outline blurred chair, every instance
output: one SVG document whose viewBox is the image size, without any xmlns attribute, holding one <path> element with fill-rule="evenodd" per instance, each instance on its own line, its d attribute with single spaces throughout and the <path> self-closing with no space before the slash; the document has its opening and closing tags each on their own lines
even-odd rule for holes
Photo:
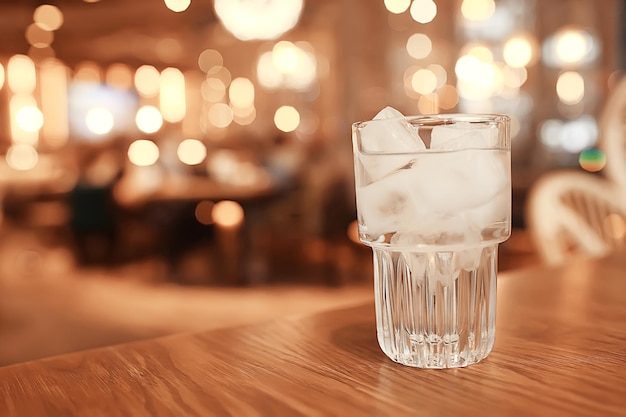
<svg viewBox="0 0 626 417">
<path fill-rule="evenodd" d="M 548 264 L 558 264 L 564 262 L 571 255 L 598 257 L 626 247 L 626 193 L 621 185 L 584 172 L 576 171 L 555 171 L 540 178 L 530 190 L 526 208 L 526 218 L 529 232 L 543 261 Z"/>
<path fill-rule="evenodd" d="M 626 76 L 619 79 L 612 88 L 602 110 L 599 120 L 600 136 L 598 145 L 604 152 L 607 156 L 606 165 L 603 172 L 609 180 L 614 182 L 622 188 L 626 193 Z"/>
</svg>

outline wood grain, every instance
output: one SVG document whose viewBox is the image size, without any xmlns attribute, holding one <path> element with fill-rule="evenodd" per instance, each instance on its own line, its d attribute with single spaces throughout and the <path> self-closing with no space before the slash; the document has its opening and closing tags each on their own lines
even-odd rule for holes
<svg viewBox="0 0 626 417">
<path fill-rule="evenodd" d="M 603 260 L 578 260 L 564 267 L 525 270 L 499 276 L 497 342 L 492 354 L 480 364 L 457 370 L 423 370 L 404 367 L 388 360 L 376 345 L 373 304 L 231 329 L 180 335 L 83 352 L 23 364 L 0 368 L 0 416 L 125 416 L 365 416 L 430 415 L 624 416 L 626 405 L 626 257 L 617 255 Z"/>
</svg>

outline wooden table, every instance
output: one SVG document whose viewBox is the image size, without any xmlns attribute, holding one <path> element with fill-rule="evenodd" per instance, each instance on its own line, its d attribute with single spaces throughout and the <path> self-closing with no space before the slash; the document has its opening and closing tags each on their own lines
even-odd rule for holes
<svg viewBox="0 0 626 417">
<path fill-rule="evenodd" d="M 578 260 L 560 268 L 529 269 L 501 275 L 498 282 L 498 319 L 496 348 L 484 362 L 459 370 L 421 370 L 397 365 L 386 358 L 376 344 L 373 303 L 347 309 L 224 330 L 179 335 L 83 352 L 0 368 L 0 416 L 107 416 L 324 416 L 396 416 L 400 415 L 453 416 L 622 416 L 626 415 L 626 256 L 615 256 L 601 260 Z"/>
</svg>

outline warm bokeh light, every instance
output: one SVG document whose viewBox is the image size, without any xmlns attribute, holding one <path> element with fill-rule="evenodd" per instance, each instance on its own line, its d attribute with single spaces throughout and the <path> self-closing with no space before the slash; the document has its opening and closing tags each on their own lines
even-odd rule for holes
<svg viewBox="0 0 626 417">
<path fill-rule="evenodd" d="M 466 51 L 465 55 L 477 58 L 479 60 L 486 63 L 493 63 L 494 59 L 493 53 L 486 45 L 472 43 L 467 45 L 464 49 Z"/>
<path fill-rule="evenodd" d="M 252 40 L 257 39 L 266 40 L 275 39 L 295 26 L 299 20 L 303 7 L 303 0 L 248 0 L 244 1 L 222 0 L 214 0 L 214 7 L 217 16 L 227 30 L 240 40 Z"/>
<path fill-rule="evenodd" d="M 69 69 L 61 62 L 54 59 L 48 59 L 41 63 L 39 75 L 40 77 L 41 109 L 46 119 L 41 133 L 46 144 L 52 147 L 60 147 L 66 144 L 69 138 L 69 120 L 68 97 L 68 81 Z"/>
<path fill-rule="evenodd" d="M 278 89 L 283 81 L 283 76 L 274 65 L 273 55 L 272 52 L 264 52 L 259 58 L 257 65 L 257 79 L 262 86 L 269 89 Z"/>
<path fill-rule="evenodd" d="M 208 119 L 211 124 L 216 127 L 221 128 L 225 128 L 229 126 L 233 120 L 233 111 L 227 104 L 223 103 L 214 103 L 210 108 L 208 114 Z"/>
<path fill-rule="evenodd" d="M 431 53 L 432 49 L 432 42 L 430 38 L 426 35 L 422 33 L 415 33 L 408 38 L 406 45 L 406 50 L 410 56 L 416 59 L 422 59 L 426 57 Z"/>
<path fill-rule="evenodd" d="M 548 37 L 543 41 L 542 48 L 542 59 L 547 66 L 555 68 L 570 68 L 583 65 L 591 64 L 599 58 L 602 49 L 600 39 L 586 28 L 571 26 L 564 26 Z"/>
<path fill-rule="evenodd" d="M 314 84 L 317 78 L 317 61 L 310 44 L 306 42 L 298 42 L 294 43 L 286 41 L 280 41 L 274 45 L 271 52 L 265 52 L 261 54 L 257 63 L 257 78 L 262 86 L 269 89 L 276 89 L 281 87 L 296 90 L 307 90 Z"/>
<path fill-rule="evenodd" d="M 0 88 L 1 90 L 4 85 L 5 77 L 5 72 L 4 67 L 0 62 Z"/>
<path fill-rule="evenodd" d="M 626 235 L 626 222 L 623 216 L 619 214 L 615 213 L 610 213 L 603 221 L 603 226 L 605 233 L 615 240 L 622 240 Z"/>
<path fill-rule="evenodd" d="M 25 37 L 29 44 L 36 48 L 45 48 L 49 46 L 53 42 L 54 38 L 54 34 L 53 32 L 43 28 L 37 24 L 33 23 L 26 29 Z"/>
<path fill-rule="evenodd" d="M 206 157 L 207 153 L 207 149 L 205 145 L 200 141 L 196 139 L 185 139 L 178 145 L 177 152 L 178 157 L 181 162 L 187 165 L 197 165 L 203 162 Z"/>
<path fill-rule="evenodd" d="M 39 159 L 37 151 L 33 146 L 26 144 L 15 144 L 7 149 L 6 158 L 7 163 L 12 169 L 23 171 L 33 169 L 37 164 Z"/>
<path fill-rule="evenodd" d="M 24 55 L 14 55 L 9 60 L 7 66 L 7 77 L 8 85 L 11 91 L 17 94 L 22 93 L 30 94 L 35 90 L 36 84 L 36 70 L 33 61 L 28 57 Z"/>
<path fill-rule="evenodd" d="M 495 4 L 494 0 L 463 0 L 461 7 L 461 12 L 464 18 L 471 21 L 483 21 L 488 19 L 494 14 L 495 10 Z"/>
<path fill-rule="evenodd" d="M 579 103 L 585 95 L 585 83 L 583 78 L 580 73 L 573 71 L 566 71 L 559 75 L 556 85 L 556 92 L 562 103 L 571 105 Z"/>
<path fill-rule="evenodd" d="M 94 107 L 87 112 L 85 119 L 85 123 L 90 132 L 99 135 L 103 135 L 109 133 L 113 129 L 114 125 L 114 118 L 112 112 L 108 108 L 104 107 Z"/>
<path fill-rule="evenodd" d="M 160 110 L 164 120 L 174 123 L 182 120 L 186 113 L 186 92 L 184 75 L 179 69 L 170 67 L 165 69 L 161 72 L 160 82 L 159 99 Z"/>
<path fill-rule="evenodd" d="M 96 84 L 101 82 L 101 69 L 97 63 L 89 61 L 84 61 L 77 65 L 75 69 L 73 80 L 76 82 L 92 83 Z"/>
<path fill-rule="evenodd" d="M 404 12 L 409 8 L 411 1 L 412 0 L 384 0 L 384 4 L 387 10 L 392 13 L 397 14 L 399 14 Z"/>
<path fill-rule="evenodd" d="M 148 65 L 142 65 L 135 71 L 134 81 L 135 87 L 140 95 L 144 97 L 154 97 L 158 95 L 160 86 L 160 73 L 154 66 Z"/>
<path fill-rule="evenodd" d="M 166 7 L 170 10 L 174 12 L 182 12 L 186 10 L 189 6 L 191 4 L 191 0 L 164 0 Z"/>
<path fill-rule="evenodd" d="M 215 203 L 211 211 L 211 217 L 216 225 L 224 227 L 235 227 L 241 224 L 244 219 L 244 211 L 241 205 L 235 201 L 223 200 Z"/>
<path fill-rule="evenodd" d="M 439 98 L 439 106 L 443 109 L 449 110 L 455 108 L 459 100 L 459 96 L 456 88 L 452 85 L 446 84 L 441 87 L 437 90 L 437 94 Z"/>
<path fill-rule="evenodd" d="M 10 125 L 11 139 L 12 143 L 19 143 L 33 145 L 37 145 L 39 140 L 39 133 L 38 129 L 32 129 L 28 128 L 28 121 L 24 120 L 18 120 L 18 114 L 25 108 L 38 108 L 37 102 L 34 96 L 30 94 L 16 94 L 11 97 L 9 104 Z M 22 128 L 21 124 L 26 125 L 27 129 Z M 28 117 L 28 112 L 26 114 Z"/>
<path fill-rule="evenodd" d="M 219 51 L 211 49 L 207 49 L 200 53 L 198 60 L 198 67 L 204 72 L 208 74 L 215 72 L 220 69 L 223 65 L 223 57 Z"/>
<path fill-rule="evenodd" d="M 47 31 L 54 31 L 58 29 L 62 26 L 64 18 L 62 13 L 60 9 L 54 5 L 48 4 L 42 4 L 36 8 L 33 14 L 34 23 L 43 29 Z"/>
<path fill-rule="evenodd" d="M 124 64 L 118 63 L 113 64 L 107 68 L 105 76 L 105 80 L 107 84 L 113 87 L 126 90 L 126 89 L 130 89 L 133 85 L 133 74 L 131 68 Z"/>
<path fill-rule="evenodd" d="M 233 79 L 229 88 L 229 97 L 230 101 L 234 107 L 247 108 L 253 105 L 255 96 L 255 91 L 253 83 L 249 79 L 241 77 Z"/>
<path fill-rule="evenodd" d="M 503 82 L 506 87 L 516 89 L 520 88 L 527 80 L 528 73 L 525 67 L 514 68 L 506 66 L 502 68 Z"/>
<path fill-rule="evenodd" d="M 435 74 L 431 71 L 427 69 L 418 69 L 412 77 L 411 84 L 412 88 L 418 93 L 423 95 L 431 93 L 437 88 L 437 78 Z"/>
<path fill-rule="evenodd" d="M 274 123 L 278 129 L 284 132 L 291 132 L 297 129 L 300 122 L 300 114 L 294 107 L 290 106 L 282 106 L 275 111 L 274 118 Z"/>
<path fill-rule="evenodd" d="M 195 217 L 197 221 L 201 224 L 206 225 L 211 225 L 213 222 L 212 211 L 215 205 L 215 203 L 209 200 L 205 200 L 200 202 L 196 205 L 195 212 Z"/>
<path fill-rule="evenodd" d="M 437 82 L 437 88 L 439 88 L 446 84 L 448 75 L 447 76 L 447 72 L 444 67 L 438 64 L 431 64 L 426 67 L 426 69 L 430 71 L 436 76 Z"/>
<path fill-rule="evenodd" d="M 288 41 L 278 41 L 272 49 L 272 60 L 274 65 L 279 72 L 284 73 L 291 73 L 295 71 L 298 65 L 298 51 L 294 44 Z"/>
<path fill-rule="evenodd" d="M 437 6 L 434 1 L 430 0 L 414 0 L 410 7 L 410 15 L 416 22 L 424 24 L 431 22 L 435 18 L 437 14 Z"/>
<path fill-rule="evenodd" d="M 437 95 L 438 94 L 430 93 L 429 94 L 423 95 L 419 98 L 418 103 L 418 110 L 423 114 L 434 114 L 439 113 L 439 99 Z"/>
<path fill-rule="evenodd" d="M 505 43 L 503 51 L 503 58 L 507 65 L 514 68 L 519 68 L 527 66 L 531 61 L 533 57 L 533 47 L 527 38 L 522 36 L 518 37 L 514 37 L 510 39 Z"/>
<path fill-rule="evenodd" d="M 234 122 L 242 126 L 249 125 L 256 119 L 256 107 L 252 106 L 248 108 L 233 108 L 233 118 Z"/>
<path fill-rule="evenodd" d="M 149 134 L 157 132 L 161 128 L 163 123 L 163 119 L 161 114 L 159 110 L 155 107 L 150 105 L 144 105 L 138 109 L 135 119 L 136 124 L 139 130 L 145 133 Z"/>
<path fill-rule="evenodd" d="M 226 93 L 226 87 L 224 83 L 220 79 L 211 77 L 204 80 L 201 85 L 201 95 L 204 100 L 210 102 L 217 102 L 221 101 L 224 97 Z"/>
<path fill-rule="evenodd" d="M 455 72 L 458 78 L 458 82 L 457 86 L 459 95 L 464 98 L 477 100 L 489 98 L 502 87 L 503 83 L 502 78 L 502 72 L 498 65 L 492 62 L 486 62 L 472 55 L 463 55 L 457 61 L 455 67 Z"/>
<path fill-rule="evenodd" d="M 575 63 L 582 60 L 587 50 L 587 42 L 585 36 L 580 31 L 566 30 L 559 34 L 556 40 L 556 56 L 565 63 Z"/>
<path fill-rule="evenodd" d="M 34 106 L 25 106 L 18 110 L 16 117 L 16 122 L 19 127 L 23 130 L 29 132 L 35 132 L 40 130 L 44 122 L 44 118 L 41 110 Z"/>
<path fill-rule="evenodd" d="M 155 143 L 149 140 L 145 140 L 137 140 L 131 143 L 128 149 L 128 157 L 130 162 L 138 166 L 149 166 L 155 164 L 159 157 L 159 148 Z"/>
</svg>

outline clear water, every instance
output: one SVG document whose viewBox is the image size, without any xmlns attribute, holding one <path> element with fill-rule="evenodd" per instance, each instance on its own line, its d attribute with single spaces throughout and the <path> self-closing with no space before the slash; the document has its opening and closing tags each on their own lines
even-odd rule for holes
<svg viewBox="0 0 626 417">
<path fill-rule="evenodd" d="M 378 342 L 385 354 L 394 361 L 405 365 L 423 368 L 451 368 L 462 367 L 478 362 L 486 357 L 492 350 L 495 338 L 497 242 L 485 246 L 468 249 L 478 253 L 477 266 L 468 269 L 459 267 L 463 262 L 464 250 L 450 251 L 399 251 L 384 247 L 373 247 L 377 332 Z"/>
</svg>

